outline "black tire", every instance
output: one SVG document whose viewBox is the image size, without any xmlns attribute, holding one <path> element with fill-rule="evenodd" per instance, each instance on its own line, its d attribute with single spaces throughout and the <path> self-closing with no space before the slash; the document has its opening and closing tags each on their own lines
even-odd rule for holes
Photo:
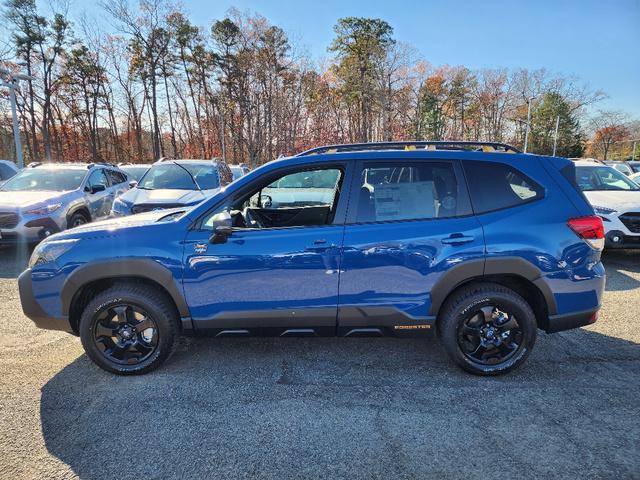
<svg viewBox="0 0 640 480">
<path fill-rule="evenodd" d="M 68 228 L 72 228 L 89 223 L 90 220 L 88 219 L 86 214 L 80 211 L 81 212 L 76 212 L 68 219 L 67 226 Z"/>
<path fill-rule="evenodd" d="M 178 314 L 173 304 L 161 290 L 150 286 L 132 283 L 122 283 L 105 290 L 92 299 L 83 311 L 79 326 L 81 341 L 87 355 L 100 367 L 107 371 L 122 375 L 134 375 L 148 373 L 163 363 L 172 353 L 178 334 Z"/>
<path fill-rule="evenodd" d="M 500 375 L 514 370 L 524 362 L 534 346 L 537 334 L 537 326 L 535 315 L 530 306 L 520 295 L 501 285 L 489 283 L 479 283 L 461 289 L 448 299 L 442 310 L 438 323 L 438 334 L 449 356 L 464 370 L 477 375 Z"/>
</svg>

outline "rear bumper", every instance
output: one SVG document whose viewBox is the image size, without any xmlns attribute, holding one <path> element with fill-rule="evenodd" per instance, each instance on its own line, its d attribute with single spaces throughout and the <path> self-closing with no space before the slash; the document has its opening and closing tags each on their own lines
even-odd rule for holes
<svg viewBox="0 0 640 480">
<path fill-rule="evenodd" d="M 70 333 L 74 333 L 70 325 L 68 318 L 64 317 L 60 318 L 49 316 L 42 308 L 35 298 L 33 292 L 33 288 L 31 274 L 31 269 L 27 269 L 18 277 L 18 284 L 22 309 L 24 314 L 33 321 L 38 328 L 64 331 Z"/>
<path fill-rule="evenodd" d="M 555 315 L 549 317 L 547 326 L 544 330 L 548 333 L 554 333 L 566 330 L 577 328 L 595 323 L 597 320 L 598 309 L 592 309 L 584 311 L 569 314 Z"/>
</svg>

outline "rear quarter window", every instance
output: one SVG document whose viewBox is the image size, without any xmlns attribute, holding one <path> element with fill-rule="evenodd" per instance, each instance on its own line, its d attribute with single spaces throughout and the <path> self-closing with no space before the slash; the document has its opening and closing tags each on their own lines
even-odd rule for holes
<svg viewBox="0 0 640 480">
<path fill-rule="evenodd" d="M 518 170 L 508 165 L 491 162 L 475 162 L 467 161 L 463 163 L 472 203 L 475 213 L 483 213 L 512 207 L 540 199 L 544 196 L 544 189 L 538 184 Z"/>
</svg>

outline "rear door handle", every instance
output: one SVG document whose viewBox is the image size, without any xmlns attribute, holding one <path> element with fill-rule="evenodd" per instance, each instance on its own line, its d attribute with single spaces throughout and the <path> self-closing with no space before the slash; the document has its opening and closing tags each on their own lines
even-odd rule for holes
<svg viewBox="0 0 640 480">
<path fill-rule="evenodd" d="M 318 239 L 313 242 L 313 246 L 312 246 L 305 248 L 305 251 L 309 252 L 313 252 L 320 253 L 336 247 L 336 245 L 332 243 L 330 244 L 329 245 L 325 239 Z"/>
<path fill-rule="evenodd" d="M 448 237 L 441 240 L 441 243 L 447 245 L 455 245 L 473 242 L 475 239 L 475 237 L 461 234 L 453 234 Z"/>
</svg>

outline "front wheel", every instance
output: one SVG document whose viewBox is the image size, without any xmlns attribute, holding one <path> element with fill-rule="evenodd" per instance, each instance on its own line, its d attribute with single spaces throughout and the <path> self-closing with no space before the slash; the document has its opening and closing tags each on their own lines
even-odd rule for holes
<svg viewBox="0 0 640 480">
<path fill-rule="evenodd" d="M 109 372 L 124 375 L 132 375 L 146 373 L 156 368 L 168 358 L 173 349 L 178 332 L 178 316 L 172 303 L 159 289 L 144 285 L 128 283 L 114 286 L 97 295 L 85 308 L 80 321 L 79 330 L 82 343 L 86 353 L 98 366 Z"/>
<path fill-rule="evenodd" d="M 497 375 L 506 373 L 520 366 L 525 360 L 534 346 L 537 334 L 537 326 L 535 316 L 530 306 L 520 295 L 509 289 L 498 284 L 484 283 L 463 288 L 447 301 L 439 320 L 439 334 L 446 351 L 453 360 L 466 371 L 479 375 Z"/>
</svg>

